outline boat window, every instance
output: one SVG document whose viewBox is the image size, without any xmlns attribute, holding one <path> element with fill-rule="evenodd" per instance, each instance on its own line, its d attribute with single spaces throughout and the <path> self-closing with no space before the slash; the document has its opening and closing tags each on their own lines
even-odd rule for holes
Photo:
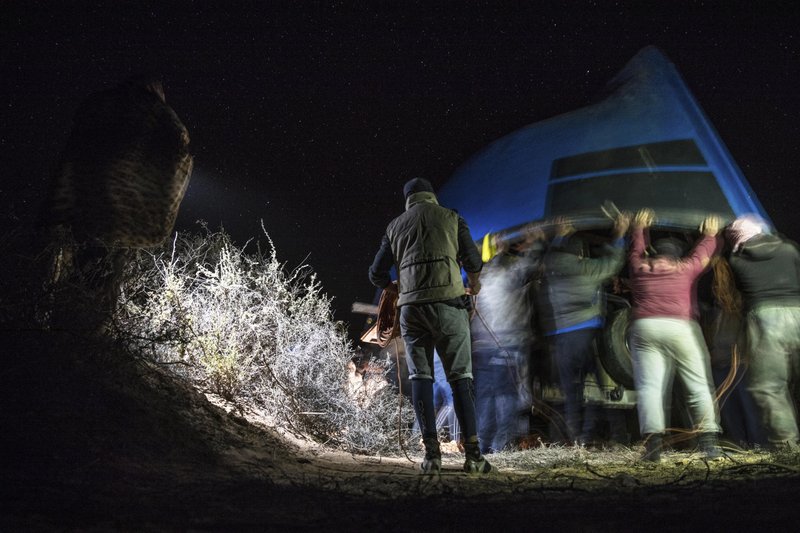
<svg viewBox="0 0 800 533">
<path fill-rule="evenodd" d="M 547 212 L 552 216 L 574 213 L 579 211 L 596 209 L 605 200 L 613 201 L 620 209 L 636 209 L 641 206 L 649 206 L 657 212 L 661 209 L 673 210 L 677 208 L 688 211 L 713 212 L 723 215 L 732 215 L 731 209 L 712 172 L 686 171 L 666 171 L 662 170 L 656 173 L 639 172 L 603 175 L 551 184 L 549 188 L 549 208 Z"/>
<path fill-rule="evenodd" d="M 708 166 L 694 140 L 687 139 L 637 145 L 594 152 L 589 152 L 565 158 L 558 159 L 553 162 L 551 180 L 583 174 L 602 172 L 610 170 L 630 168 L 656 168 L 666 166 Z"/>
</svg>

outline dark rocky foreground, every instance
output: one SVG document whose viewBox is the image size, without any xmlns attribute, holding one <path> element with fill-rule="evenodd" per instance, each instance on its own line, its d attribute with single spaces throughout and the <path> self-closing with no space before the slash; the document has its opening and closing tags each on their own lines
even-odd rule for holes
<svg viewBox="0 0 800 533">
<path fill-rule="evenodd" d="M 407 459 L 379 459 L 324 452 L 318 446 L 305 447 L 210 403 L 205 397 L 156 368 L 115 354 L 114 346 L 86 343 L 66 334 L 15 331 L 1 333 L 5 353 L 2 373 L 3 453 L 0 530 L 135 530 L 290 531 L 294 530 L 403 531 L 580 530 L 584 531 L 717 530 L 789 530 L 800 517 L 797 501 L 800 478 L 796 466 L 773 464 L 744 468 L 726 467 L 725 476 L 713 475 L 711 467 L 688 470 L 665 481 L 652 481 L 655 471 L 612 472 L 587 477 L 556 469 L 522 473 L 507 472 L 476 478 L 459 473 L 457 458 L 446 463 L 447 473 L 437 480 L 420 477 Z"/>
</svg>

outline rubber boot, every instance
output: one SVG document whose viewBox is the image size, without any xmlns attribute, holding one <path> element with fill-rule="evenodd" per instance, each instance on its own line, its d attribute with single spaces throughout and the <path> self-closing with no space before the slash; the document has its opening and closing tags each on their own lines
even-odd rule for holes
<svg viewBox="0 0 800 533">
<path fill-rule="evenodd" d="M 462 433 L 465 437 L 470 436 L 476 436 L 478 432 L 476 418 L 474 398 L 474 387 L 472 378 L 465 378 L 450 382 L 453 398 L 453 405 Z"/>
<path fill-rule="evenodd" d="M 698 447 L 700 452 L 708 459 L 714 460 L 723 457 L 722 451 L 718 444 L 718 438 L 716 433 L 710 432 L 701 433 L 698 438 Z"/>
<path fill-rule="evenodd" d="M 411 379 L 412 393 L 412 401 L 420 431 L 424 439 L 437 436 L 436 417 L 433 388 L 433 381 L 429 379 Z"/>
<path fill-rule="evenodd" d="M 641 459 L 650 462 L 660 462 L 661 458 L 661 453 L 663 446 L 663 439 L 662 434 L 644 434 L 645 452 Z"/>
<path fill-rule="evenodd" d="M 412 399 L 417 419 L 423 438 L 423 442 L 425 449 L 425 456 L 421 465 L 422 474 L 435 474 L 441 472 L 441 455 L 436 424 L 436 419 L 433 395 L 433 381 L 428 379 L 411 379 Z"/>
<path fill-rule="evenodd" d="M 470 474 L 486 474 L 492 471 L 492 467 L 491 465 L 480 452 L 478 438 L 477 436 L 472 436 L 467 439 L 464 444 L 465 452 L 465 456 L 464 471 Z"/>
</svg>

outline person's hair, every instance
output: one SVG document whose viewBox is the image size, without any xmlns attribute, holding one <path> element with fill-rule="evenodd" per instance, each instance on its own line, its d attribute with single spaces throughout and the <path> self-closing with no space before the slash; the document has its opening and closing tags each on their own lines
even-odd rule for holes
<svg viewBox="0 0 800 533">
<path fill-rule="evenodd" d="M 738 252 L 744 242 L 755 236 L 760 234 L 769 232 L 769 224 L 763 218 L 756 214 L 751 213 L 740 216 L 725 228 L 724 233 L 726 238 L 730 244 L 733 252 Z"/>
<path fill-rule="evenodd" d="M 713 276 L 712 291 L 717 302 L 722 309 L 726 312 L 734 314 L 740 313 L 742 309 L 742 297 L 736 286 L 731 268 L 727 260 L 721 256 L 715 256 L 711 261 L 713 272 Z"/>
<path fill-rule="evenodd" d="M 652 245 L 657 255 L 669 256 L 678 259 L 682 257 L 685 253 L 687 248 L 686 243 L 674 237 L 664 237 L 666 238 L 661 238 L 655 241 Z"/>
</svg>

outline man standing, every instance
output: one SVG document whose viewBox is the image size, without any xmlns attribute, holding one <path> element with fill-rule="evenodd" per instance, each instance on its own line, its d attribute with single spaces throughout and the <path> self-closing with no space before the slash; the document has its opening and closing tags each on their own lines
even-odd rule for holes
<svg viewBox="0 0 800 533">
<path fill-rule="evenodd" d="M 592 406 L 582 409 L 584 387 L 587 374 L 596 374 L 595 342 L 604 324 L 605 312 L 604 286 L 621 270 L 625 259 L 625 236 L 630 222 L 630 214 L 620 213 L 613 226 L 612 242 L 600 257 L 590 257 L 584 240 L 578 235 L 574 235 L 575 227 L 566 219 L 556 219 L 555 237 L 551 246 L 545 255 L 543 281 L 539 291 L 540 322 L 550 348 L 551 364 L 557 371 L 556 379 L 564 396 L 564 408 L 569 441 L 577 445 L 588 444 L 592 439 L 597 419 L 596 408 Z"/>
<path fill-rule="evenodd" d="M 682 242 L 668 238 L 657 240 L 653 245 L 656 251 L 655 257 L 647 257 L 645 232 L 653 223 L 654 215 L 651 209 L 643 209 L 636 214 L 632 226 L 632 241 L 629 256 L 633 314 L 629 341 L 632 353 L 635 387 L 637 394 L 640 430 L 645 440 L 646 451 L 643 459 L 650 461 L 659 462 L 665 423 L 664 401 L 669 393 L 673 375 L 677 374 L 684 386 L 693 425 L 699 433 L 699 448 L 709 459 L 722 456 L 716 440 L 720 431 L 712 391 L 709 353 L 698 322 L 699 312 L 697 305 L 696 283 L 718 248 L 719 218 L 708 216 L 700 226 L 701 236 L 690 253 L 683 258 Z"/>
<path fill-rule="evenodd" d="M 746 215 L 736 219 L 726 230 L 726 236 L 731 246 L 729 262 L 744 303 L 746 316 L 747 354 L 749 358 L 750 380 L 748 388 L 759 408 L 770 445 L 776 448 L 797 449 L 799 436 L 793 401 L 789 384 L 800 368 L 800 254 L 794 244 L 766 231 L 766 223 L 752 215 Z"/>
<path fill-rule="evenodd" d="M 465 459 L 464 470 L 469 473 L 489 473 L 491 466 L 480 453 L 476 425 L 469 325 L 464 295 L 476 295 L 480 289 L 479 279 L 482 261 L 465 222 L 455 211 L 440 206 L 429 181 L 416 177 L 405 184 L 406 211 L 389 224 L 369 272 L 370 281 L 377 287 L 386 290 L 397 290 L 401 333 L 405 346 L 415 412 L 422 433 L 425 452 L 422 471 L 429 474 L 441 471 L 441 455 L 437 433 L 433 394 L 433 362 L 434 348 L 438 352 L 453 393 L 454 406 L 464 437 Z M 398 275 L 397 286 L 392 282 L 389 271 L 396 264 Z M 461 277 L 461 266 L 466 270 L 469 286 L 466 291 Z"/>
</svg>

